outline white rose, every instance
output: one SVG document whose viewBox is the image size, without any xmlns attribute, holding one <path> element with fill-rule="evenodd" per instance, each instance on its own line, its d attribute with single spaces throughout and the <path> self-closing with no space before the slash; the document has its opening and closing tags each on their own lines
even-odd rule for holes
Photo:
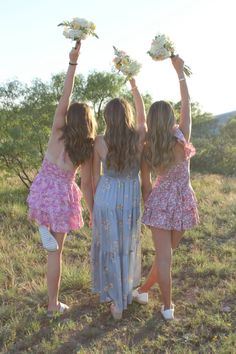
<svg viewBox="0 0 236 354">
<path fill-rule="evenodd" d="M 130 68 L 129 66 L 130 74 L 136 75 L 139 71 L 141 67 L 141 65 L 135 61 L 134 61 L 130 63 Z"/>
<path fill-rule="evenodd" d="M 63 33 L 63 34 L 66 38 L 70 38 L 69 32 L 68 28 L 65 27 Z"/>
<path fill-rule="evenodd" d="M 166 41 L 165 36 L 163 35 L 158 35 L 155 39 L 155 43 L 161 45 L 159 46 L 163 46 Z"/>
<path fill-rule="evenodd" d="M 165 49 L 166 48 L 161 48 L 160 50 L 155 53 L 155 58 L 156 56 L 157 60 L 162 60 L 166 59 L 170 57 L 170 52 Z"/>
<path fill-rule="evenodd" d="M 87 27 L 90 28 L 95 28 L 95 24 L 92 22 L 88 22 Z"/>
<path fill-rule="evenodd" d="M 82 27 L 85 28 L 89 27 L 89 22 L 86 20 L 82 18 L 74 18 L 73 21 L 73 23 L 77 23 L 78 24 Z"/>
<path fill-rule="evenodd" d="M 86 38 L 87 37 L 86 33 L 82 32 L 84 31 L 78 30 L 70 30 L 69 33 L 69 38 L 71 38 L 73 40 L 81 39 L 81 40 Z"/>
</svg>

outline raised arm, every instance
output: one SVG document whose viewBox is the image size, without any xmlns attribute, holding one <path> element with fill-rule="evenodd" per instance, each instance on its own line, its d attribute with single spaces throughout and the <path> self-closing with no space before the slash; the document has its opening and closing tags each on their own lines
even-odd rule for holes
<svg viewBox="0 0 236 354">
<path fill-rule="evenodd" d="M 72 49 L 69 55 L 69 64 L 64 84 L 63 93 L 60 99 L 57 107 L 56 110 L 53 123 L 52 132 L 55 132 L 59 130 L 63 127 L 65 123 L 65 119 L 68 108 L 70 101 L 70 99 L 74 84 L 74 80 L 77 62 L 79 55 L 81 43 L 77 41 L 76 47 Z"/>
<path fill-rule="evenodd" d="M 183 134 L 187 142 L 190 140 L 191 132 L 192 121 L 191 118 L 191 104 L 186 79 L 184 72 L 184 61 L 178 56 L 176 56 L 171 59 L 174 67 L 178 76 L 180 88 L 181 100 L 181 105 L 180 122 L 179 127 Z"/>
<path fill-rule="evenodd" d="M 136 82 L 134 78 L 133 77 L 130 81 L 131 89 L 134 101 L 136 113 L 136 119 L 137 129 L 140 133 L 140 139 L 142 143 L 144 142 L 147 129 L 146 120 L 146 116 L 145 109 L 144 105 L 143 100 L 137 87 Z"/>
</svg>

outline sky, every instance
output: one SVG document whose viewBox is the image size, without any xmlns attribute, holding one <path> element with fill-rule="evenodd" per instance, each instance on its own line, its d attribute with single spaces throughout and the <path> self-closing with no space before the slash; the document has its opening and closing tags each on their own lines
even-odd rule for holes
<svg viewBox="0 0 236 354">
<path fill-rule="evenodd" d="M 67 70 L 68 55 L 73 43 L 62 35 L 63 28 L 56 25 L 65 20 L 70 20 L 74 17 L 84 18 L 94 22 L 99 39 L 91 37 L 82 42 L 81 52 L 77 72 L 86 76 L 94 70 L 103 71 L 108 71 L 112 70 L 113 45 L 127 53 L 142 64 L 142 69 L 137 78 L 137 83 L 141 92 L 151 94 L 154 100 L 166 99 L 176 102 L 180 100 L 179 86 L 176 74 L 169 59 L 161 62 L 155 62 L 147 54 L 152 40 L 157 33 L 163 33 L 169 36 L 175 43 L 178 53 L 192 69 L 193 75 L 187 80 L 192 101 L 198 102 L 203 111 L 218 114 L 224 113 L 236 110 L 235 83 L 236 76 L 235 63 L 236 52 L 235 37 L 235 0 L 122 0 L 116 1 L 110 0 L 86 0 L 82 1 L 68 0 L 10 0 L 6 1 L 0 0 L 0 41 L 1 45 L 0 66 L 0 83 L 15 79 L 28 83 L 37 78 L 48 81 L 53 74 Z"/>
</svg>

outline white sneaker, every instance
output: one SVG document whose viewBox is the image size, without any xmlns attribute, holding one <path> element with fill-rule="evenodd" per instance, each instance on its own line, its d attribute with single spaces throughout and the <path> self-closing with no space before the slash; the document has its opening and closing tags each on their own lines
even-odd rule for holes
<svg viewBox="0 0 236 354">
<path fill-rule="evenodd" d="M 53 311 L 52 310 L 48 310 L 47 313 L 47 317 L 51 318 L 59 314 L 63 314 L 64 313 L 70 309 L 69 306 L 63 303 L 59 302 L 58 305 L 58 309 Z"/>
<path fill-rule="evenodd" d="M 168 309 L 164 310 L 164 305 L 161 306 L 161 313 L 164 319 L 167 320 L 173 320 L 174 318 L 174 304 L 172 304 L 172 308 L 170 309 Z"/>
<path fill-rule="evenodd" d="M 60 308 L 58 309 L 60 313 L 63 313 L 69 310 L 70 309 L 69 306 L 61 302 L 60 301 L 58 307 Z"/>
<path fill-rule="evenodd" d="M 111 314 L 114 320 L 121 320 L 122 318 L 122 311 L 119 311 L 114 303 L 112 303 L 110 307 Z"/>
<path fill-rule="evenodd" d="M 147 292 L 139 293 L 138 289 L 140 289 L 138 288 L 134 290 L 133 290 L 132 294 L 133 298 L 133 300 L 139 303 L 140 304 L 146 305 L 148 302 L 148 294 Z"/>
<path fill-rule="evenodd" d="M 56 240 L 50 232 L 46 226 L 42 225 L 39 226 L 39 231 L 43 247 L 48 251 L 53 252 L 53 251 L 57 251 L 59 248 L 58 244 Z"/>
</svg>

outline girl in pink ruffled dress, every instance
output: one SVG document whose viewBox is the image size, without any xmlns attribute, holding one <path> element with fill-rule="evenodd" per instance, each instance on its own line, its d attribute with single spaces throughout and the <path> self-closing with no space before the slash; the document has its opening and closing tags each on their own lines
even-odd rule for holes
<svg viewBox="0 0 236 354">
<path fill-rule="evenodd" d="M 48 252 L 47 275 L 48 295 L 49 299 L 48 308 L 48 316 L 52 316 L 56 312 L 62 312 L 68 309 L 68 306 L 58 301 L 58 297 L 61 275 L 61 262 L 63 245 L 67 233 L 71 230 L 77 230 L 83 226 L 82 211 L 80 200 L 81 200 L 82 194 L 75 181 L 76 173 L 80 166 L 81 188 L 89 210 L 92 215 L 93 201 L 92 183 L 91 174 L 93 148 L 95 136 L 96 126 L 93 114 L 88 105 L 77 102 L 70 104 L 70 97 L 73 89 L 75 72 L 80 49 L 80 44 L 78 41 L 76 47 L 72 49 L 69 55 L 70 61 L 64 84 L 64 89 L 55 113 L 52 130 L 47 149 L 41 169 L 31 185 L 30 192 L 27 200 L 29 207 L 29 217 L 38 223 L 40 236 L 44 247 Z"/>
<path fill-rule="evenodd" d="M 177 73 L 179 80 L 181 96 L 181 106 L 180 123 L 176 126 L 176 121 L 172 107 L 168 102 L 161 101 L 153 103 L 149 111 L 147 120 L 148 130 L 144 151 L 141 171 L 142 177 L 142 189 L 145 206 L 142 222 L 151 228 L 156 254 L 155 261 L 146 282 L 140 288 L 136 289 L 136 299 L 137 301 L 145 295 L 154 283 L 158 282 L 161 292 L 163 304 L 161 308 L 161 313 L 166 320 L 170 320 L 174 318 L 174 306 L 172 302 L 172 283 L 171 272 L 172 250 L 176 248 L 180 241 L 185 231 L 197 224 L 199 220 L 195 195 L 190 182 L 190 175 L 189 166 L 190 158 L 195 154 L 195 150 L 189 141 L 191 133 L 191 123 L 190 102 L 186 80 L 184 74 L 184 62 L 179 56 L 172 58 L 172 63 Z M 151 180 L 151 172 L 157 174 L 157 178 L 153 186 Z"/>
</svg>

